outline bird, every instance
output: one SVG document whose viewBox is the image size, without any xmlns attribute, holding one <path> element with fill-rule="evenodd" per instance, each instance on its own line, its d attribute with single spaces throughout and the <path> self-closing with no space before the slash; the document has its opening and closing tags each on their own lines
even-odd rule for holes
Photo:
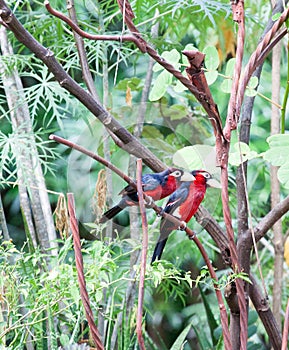
<svg viewBox="0 0 289 350">
<path fill-rule="evenodd" d="M 204 170 L 195 170 L 190 173 L 193 175 L 193 180 L 189 182 L 183 182 L 175 192 L 170 196 L 166 205 L 163 211 L 174 216 L 184 223 L 183 227 L 185 227 L 197 210 L 204 198 L 207 187 L 216 187 L 220 188 L 220 183 L 212 177 L 210 173 Z M 160 235 L 154 250 L 151 262 L 152 263 L 156 260 L 160 260 L 163 251 L 170 233 L 174 230 L 179 229 L 174 223 L 163 217 L 161 220 L 160 229 Z"/>
<path fill-rule="evenodd" d="M 192 181 L 192 176 L 190 172 L 183 171 L 183 170 L 171 167 L 159 173 L 146 174 L 142 176 L 142 180 L 143 190 L 145 194 L 153 199 L 154 201 L 162 199 L 172 194 L 179 186 L 182 181 Z M 122 198 L 119 203 L 104 213 L 100 219 L 99 218 L 99 223 L 104 223 L 115 216 L 125 208 L 129 206 L 133 206 L 138 205 L 138 196 L 137 191 L 132 185 L 128 185 L 118 194 L 122 196 Z"/>
</svg>

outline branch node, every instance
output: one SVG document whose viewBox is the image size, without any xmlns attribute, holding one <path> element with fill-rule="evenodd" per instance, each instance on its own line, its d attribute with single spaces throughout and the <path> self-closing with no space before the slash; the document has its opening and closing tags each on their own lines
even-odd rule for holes
<svg viewBox="0 0 289 350">
<path fill-rule="evenodd" d="M 0 16 L 5 23 L 8 24 L 11 22 L 12 18 L 12 11 L 7 8 L 0 10 Z"/>
</svg>

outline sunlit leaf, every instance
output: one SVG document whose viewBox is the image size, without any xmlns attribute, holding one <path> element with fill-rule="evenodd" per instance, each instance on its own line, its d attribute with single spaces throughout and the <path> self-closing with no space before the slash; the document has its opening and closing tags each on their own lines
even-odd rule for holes
<svg viewBox="0 0 289 350">
<path fill-rule="evenodd" d="M 169 72 L 165 71 L 161 72 L 155 81 L 153 87 L 150 92 L 149 96 L 149 100 L 152 101 L 156 101 L 160 99 L 164 95 L 166 91 L 168 86 L 171 85 L 172 81 L 172 76 Z"/>
<path fill-rule="evenodd" d="M 170 50 L 172 51 L 164 51 L 161 56 L 167 61 L 171 64 L 178 69 L 180 65 L 179 61 L 180 61 L 181 56 L 179 52 L 175 49 Z M 153 70 L 155 72 L 157 72 L 163 69 L 164 69 L 164 67 L 158 63 L 154 65 Z"/>
<path fill-rule="evenodd" d="M 229 163 L 234 166 L 238 166 L 243 162 L 253 159 L 259 156 L 257 152 L 250 149 L 250 147 L 245 143 L 242 142 L 238 143 L 239 142 L 235 143 L 233 147 L 233 151 L 229 153 Z"/>
<path fill-rule="evenodd" d="M 191 324 L 190 324 L 186 326 L 175 341 L 170 349 L 171 350 L 178 350 L 182 349 L 188 333 L 191 328 Z"/>
<path fill-rule="evenodd" d="M 208 85 L 212 85 L 216 80 L 218 77 L 218 72 L 216 71 L 208 71 L 210 72 L 205 72 L 205 74 Z"/>
<path fill-rule="evenodd" d="M 209 71 L 212 70 L 212 71 L 217 69 L 219 65 L 219 57 L 218 52 L 215 46 L 207 46 L 203 51 L 203 52 L 206 56 L 205 57 L 205 66 Z"/>
<path fill-rule="evenodd" d="M 216 161 L 215 148 L 211 146 L 207 145 L 195 145 L 193 146 L 188 146 L 181 149 L 176 152 L 173 157 L 173 163 L 177 166 L 182 167 L 186 169 L 203 169 L 208 171 L 213 174 L 219 172 L 219 168 L 216 168 Z"/>
<path fill-rule="evenodd" d="M 277 173 L 278 180 L 282 183 L 284 187 L 289 188 L 289 163 L 288 160 L 285 164 L 280 167 Z"/>
</svg>

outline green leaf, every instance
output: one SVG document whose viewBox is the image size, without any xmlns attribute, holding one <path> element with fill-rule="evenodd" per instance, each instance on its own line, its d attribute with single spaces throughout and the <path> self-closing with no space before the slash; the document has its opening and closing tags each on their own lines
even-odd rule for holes
<svg viewBox="0 0 289 350">
<path fill-rule="evenodd" d="M 248 86 L 253 89 L 257 87 L 259 82 L 259 81 L 258 77 L 254 76 L 250 79 Z"/>
<path fill-rule="evenodd" d="M 171 120 L 178 120 L 183 118 L 187 116 L 187 107 L 182 105 L 176 105 L 178 104 L 171 106 L 166 114 L 169 113 L 169 116 Z"/>
<path fill-rule="evenodd" d="M 191 324 L 190 324 L 186 326 L 175 341 L 170 350 L 178 350 L 183 349 L 184 343 L 188 333 L 191 328 Z"/>
<path fill-rule="evenodd" d="M 288 156 L 289 152 L 289 134 L 277 134 L 266 138 L 270 148 L 265 152 L 263 154 L 264 159 L 270 163 L 275 166 L 280 166 L 280 167 L 277 173 L 278 179 L 284 186 L 284 187 L 289 188 L 289 160 Z"/>
<path fill-rule="evenodd" d="M 173 87 L 174 91 L 178 93 L 182 93 L 183 91 L 188 90 L 186 86 L 184 86 L 178 79 L 176 83 Z"/>
<path fill-rule="evenodd" d="M 245 93 L 247 96 L 255 96 L 257 95 L 257 91 L 255 90 L 258 85 L 259 81 L 258 77 L 255 76 L 251 77 L 251 78 L 247 87 Z"/>
<path fill-rule="evenodd" d="M 175 49 L 170 50 L 172 51 L 165 51 L 161 54 L 161 58 L 162 57 L 171 64 L 175 66 L 177 70 L 179 68 L 180 64 L 179 62 L 181 57 L 180 53 Z M 161 70 L 164 70 L 163 66 L 158 63 L 154 65 L 153 70 L 155 72 L 157 72 Z"/>
<path fill-rule="evenodd" d="M 289 146 L 289 135 L 287 134 L 277 134 L 273 135 L 269 136 L 266 141 L 268 142 L 269 146 L 270 147 L 285 146 Z"/>
<path fill-rule="evenodd" d="M 235 63 L 236 59 L 235 58 L 231 58 L 227 63 L 225 74 L 227 78 L 222 82 L 221 86 L 221 90 L 226 93 L 230 93 L 231 92 L 232 84 L 232 78 L 234 70 Z"/>
<path fill-rule="evenodd" d="M 128 86 L 132 91 L 139 91 L 141 90 L 143 86 L 141 78 L 133 77 L 131 78 L 127 78 L 120 81 L 115 87 L 118 90 L 126 91 Z"/>
<path fill-rule="evenodd" d="M 272 21 L 276 21 L 281 17 L 282 13 L 280 12 L 276 13 L 272 16 Z"/>
<path fill-rule="evenodd" d="M 234 151 L 230 152 L 229 157 L 229 163 L 234 166 L 238 166 L 243 162 L 253 159 L 259 156 L 257 152 L 250 149 L 250 148 L 246 143 L 240 142 L 236 142 L 233 147 Z M 241 158 L 240 153 L 240 151 L 242 156 Z"/>
<path fill-rule="evenodd" d="M 257 91 L 256 90 L 247 88 L 245 91 L 245 95 L 249 97 L 253 97 L 257 95 Z"/>
<path fill-rule="evenodd" d="M 278 178 L 280 182 L 284 185 L 285 188 L 289 188 L 289 163 L 287 160 L 287 163 L 280 167 L 280 168 L 277 173 Z"/>
<path fill-rule="evenodd" d="M 215 337 L 214 334 L 215 329 L 218 327 L 218 324 L 215 319 L 214 314 L 209 303 L 205 294 L 203 291 L 201 286 L 199 284 L 199 289 L 204 305 L 206 313 L 208 323 L 210 330 L 212 341 L 213 345 L 216 345 L 218 341 L 218 338 Z"/>
<path fill-rule="evenodd" d="M 149 96 L 149 100 L 152 101 L 156 101 L 160 99 L 166 92 L 168 86 L 171 85 L 172 81 L 172 76 L 169 72 L 165 71 L 164 71 L 162 72 L 161 72 L 155 81 L 153 87 L 150 92 Z"/>
<path fill-rule="evenodd" d="M 203 51 L 203 52 L 206 56 L 205 57 L 205 66 L 209 71 L 213 71 L 217 69 L 219 65 L 219 57 L 218 52 L 215 46 L 207 46 Z"/>
<path fill-rule="evenodd" d="M 232 88 L 232 80 L 230 79 L 225 79 L 221 84 L 221 90 L 225 93 L 230 93 Z"/>
<path fill-rule="evenodd" d="M 205 74 L 208 85 L 212 85 L 216 80 L 218 77 L 218 72 L 216 71 L 208 71 L 210 72 L 205 72 Z"/>
<path fill-rule="evenodd" d="M 288 162 L 289 146 L 284 146 L 286 147 L 275 147 L 268 150 L 263 154 L 264 159 L 269 162 L 273 165 L 276 166 L 280 166 Z"/>
<path fill-rule="evenodd" d="M 205 169 L 211 173 L 215 173 L 220 171 L 215 165 L 215 148 L 209 145 L 205 145 L 195 144 L 197 145 L 189 146 L 185 147 L 177 151 L 173 156 L 173 163 L 177 166 L 182 167 L 186 169 Z"/>
</svg>

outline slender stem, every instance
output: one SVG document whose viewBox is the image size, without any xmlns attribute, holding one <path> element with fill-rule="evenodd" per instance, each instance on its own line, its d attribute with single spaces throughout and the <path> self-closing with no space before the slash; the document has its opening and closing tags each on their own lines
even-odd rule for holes
<svg viewBox="0 0 289 350">
<path fill-rule="evenodd" d="M 74 247 L 75 253 L 75 259 L 77 271 L 80 293 L 83 304 L 85 311 L 86 316 L 90 329 L 92 337 L 98 350 L 105 350 L 101 340 L 99 332 L 95 323 L 92 310 L 90 304 L 89 296 L 86 288 L 86 284 L 85 280 L 84 273 L 83 259 L 81 251 L 81 245 L 79 233 L 78 228 L 78 223 L 76 217 L 75 210 L 75 206 L 73 193 L 67 193 L 68 203 L 68 209 L 70 217 L 70 224 L 73 236 Z"/>
</svg>

